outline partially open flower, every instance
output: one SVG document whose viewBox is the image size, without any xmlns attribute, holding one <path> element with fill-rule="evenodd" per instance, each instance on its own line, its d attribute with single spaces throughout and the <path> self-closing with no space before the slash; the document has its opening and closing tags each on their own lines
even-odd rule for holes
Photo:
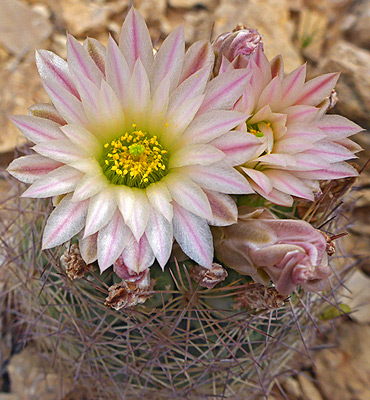
<svg viewBox="0 0 370 400">
<path fill-rule="evenodd" d="M 257 30 L 240 26 L 232 32 L 224 33 L 217 37 L 213 44 L 213 48 L 216 55 L 215 67 L 214 71 L 216 75 L 219 71 L 224 59 L 232 64 L 236 68 L 245 68 L 248 64 L 251 54 L 259 48 L 263 49 L 262 37 Z"/>
<path fill-rule="evenodd" d="M 215 138 L 233 135 L 229 131 L 246 119 L 244 114 L 230 110 L 246 86 L 249 72 L 244 70 L 232 71 L 209 81 L 214 59 L 213 50 L 207 40 L 194 43 L 185 54 L 183 27 L 178 28 L 167 38 L 154 56 L 149 33 L 144 21 L 135 10 L 131 9 L 123 25 L 118 46 L 111 37 L 106 47 L 90 38 L 82 45 L 70 35 L 67 41 L 67 62 L 51 52 L 40 50 L 36 55 L 40 76 L 53 105 L 36 105 L 30 110 L 31 116 L 16 116 L 11 119 L 27 137 L 37 145 L 32 148 L 37 154 L 19 158 L 8 167 L 8 171 L 23 182 L 33 183 L 22 196 L 36 198 L 44 198 L 60 195 L 64 196 L 48 219 L 43 236 L 43 250 L 60 245 L 79 233 L 81 253 L 88 264 L 97 259 L 102 272 L 121 256 L 126 267 L 138 273 L 151 266 L 156 258 L 163 268 L 170 255 L 174 237 L 188 257 L 209 268 L 213 259 L 213 245 L 209 224 L 226 225 L 236 221 L 237 213 L 235 203 L 227 194 L 251 193 L 250 184 L 228 163 L 226 154 L 211 143 Z"/>
<path fill-rule="evenodd" d="M 282 296 L 289 295 L 299 284 L 307 291 L 323 290 L 327 285 L 327 278 L 333 273 L 328 265 L 326 250 L 327 243 L 325 237 L 308 223 L 300 220 L 280 220 L 273 216 L 269 211 L 262 209 L 252 212 L 243 205 L 239 210 L 239 216 L 238 223 L 228 227 L 220 228 L 214 228 L 215 247 L 216 255 L 219 261 L 243 274 L 250 275 L 257 282 L 264 284 L 269 284 L 271 279 L 275 284 L 277 290 Z"/>
<path fill-rule="evenodd" d="M 330 97 L 339 76 L 337 73 L 328 73 L 305 82 L 306 76 L 306 64 L 284 77 L 282 58 L 277 57 L 270 63 L 260 48 L 251 55 L 247 68 L 251 74 L 249 85 L 235 106 L 235 110 L 248 114 L 247 118 L 237 129 L 232 143 L 218 139 L 213 142 L 220 149 L 233 154 L 232 160 L 244 174 L 254 190 L 261 195 L 274 203 L 288 206 L 292 204 L 292 195 L 313 201 L 315 192 L 319 191 L 319 180 L 337 179 L 358 175 L 357 171 L 345 161 L 354 158 L 361 147 L 347 138 L 363 129 L 343 116 L 324 114 L 334 101 Z M 248 147 L 250 151 L 247 157 L 242 156 L 237 160 L 238 149 L 245 155 Z M 225 70 L 229 71 L 234 68 L 231 63 Z"/>
</svg>

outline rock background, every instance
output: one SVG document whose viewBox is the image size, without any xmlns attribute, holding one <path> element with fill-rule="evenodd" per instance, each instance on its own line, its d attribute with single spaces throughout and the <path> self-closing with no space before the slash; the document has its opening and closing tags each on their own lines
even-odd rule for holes
<svg viewBox="0 0 370 400">
<path fill-rule="evenodd" d="M 13 157 L 15 147 L 24 143 L 24 139 L 8 119 L 9 115 L 26 113 L 29 106 L 35 102 L 45 102 L 49 100 L 44 92 L 34 64 L 34 48 L 46 48 L 66 57 L 65 31 L 82 40 L 91 35 L 106 44 L 109 34 L 117 36 L 130 4 L 134 4 L 147 21 L 154 43 L 159 44 L 171 30 L 183 22 L 187 44 L 206 38 L 214 38 L 222 32 L 233 29 L 238 22 L 258 29 L 263 36 L 267 55 L 271 58 L 278 54 L 284 55 L 286 71 L 291 71 L 303 62 L 308 61 L 308 70 L 311 77 L 327 72 L 342 71 L 337 88 L 339 101 L 334 111 L 351 118 L 370 131 L 370 0 L 139 0 L 132 2 L 128 0 L 0 0 L 0 85 L 1 89 L 0 112 L 0 167 L 5 167 Z M 348 215 L 350 235 L 340 241 L 348 253 L 355 255 L 360 268 L 347 284 L 353 293 L 346 302 L 359 311 L 345 321 L 338 321 L 332 337 L 326 338 L 321 347 L 329 347 L 317 353 L 314 364 L 305 366 L 295 377 L 280 379 L 270 399 L 315 400 L 369 400 L 370 365 L 369 342 L 370 324 L 369 300 L 370 196 L 370 169 L 364 169 L 351 195 L 354 205 Z M 42 354 L 37 354 L 29 347 L 15 356 L 14 339 L 10 334 L 10 322 L 4 317 L 6 308 L 3 291 L 5 277 L 0 267 L 0 393 L 0 400 L 61 399 L 83 399 L 81 392 L 68 393 L 70 382 L 63 382 L 55 372 L 44 368 Z M 359 164 L 362 168 L 370 157 L 370 133 L 365 131 L 356 138 L 365 151 L 360 154 Z M 0 179 L 0 196 L 7 191 L 7 182 Z"/>
</svg>

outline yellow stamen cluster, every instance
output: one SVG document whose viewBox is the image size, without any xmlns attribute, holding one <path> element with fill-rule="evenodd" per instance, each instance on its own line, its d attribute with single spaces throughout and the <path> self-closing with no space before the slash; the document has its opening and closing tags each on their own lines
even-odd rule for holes
<svg viewBox="0 0 370 400">
<path fill-rule="evenodd" d="M 254 124 L 252 125 L 247 125 L 248 132 L 256 136 L 257 137 L 263 137 L 264 135 L 258 128 L 258 124 Z M 269 122 L 264 124 L 268 127 L 272 126 L 271 125 L 271 123 Z"/>
<path fill-rule="evenodd" d="M 104 144 L 104 150 L 102 158 L 102 164 L 103 172 L 112 183 L 119 185 L 125 185 L 131 187 L 146 188 L 150 183 L 159 181 L 168 171 L 167 163 L 168 159 L 167 151 L 163 149 L 156 136 L 150 136 L 145 132 L 135 129 L 136 125 L 132 124 L 133 132 L 126 132 L 120 137 Z"/>
</svg>

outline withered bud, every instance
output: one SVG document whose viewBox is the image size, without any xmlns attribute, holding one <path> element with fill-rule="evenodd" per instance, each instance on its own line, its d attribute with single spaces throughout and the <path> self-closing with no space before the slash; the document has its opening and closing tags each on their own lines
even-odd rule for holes
<svg viewBox="0 0 370 400">
<path fill-rule="evenodd" d="M 200 286 L 207 287 L 205 288 L 211 289 L 216 286 L 219 282 L 224 281 L 228 275 L 227 270 L 219 264 L 213 263 L 210 270 L 199 265 L 193 266 L 190 272 L 190 276 L 194 281 L 199 282 Z"/>
<path fill-rule="evenodd" d="M 121 282 L 111 286 L 108 290 L 109 292 L 104 304 L 109 308 L 113 308 L 118 311 L 123 308 L 129 308 L 135 306 L 139 304 L 143 304 L 147 299 L 151 297 L 150 291 L 153 289 L 153 285 L 150 281 L 149 273 L 147 273 L 144 279 L 138 282 L 131 282 L 126 280 L 122 280 Z"/>
<path fill-rule="evenodd" d="M 86 264 L 81 255 L 80 250 L 78 244 L 73 244 L 66 249 L 60 259 L 62 263 L 66 268 L 66 273 L 69 279 L 73 280 L 81 278 L 91 269 L 91 265 Z"/>
<path fill-rule="evenodd" d="M 329 255 L 327 256 L 332 256 L 335 252 L 336 251 L 335 244 L 331 237 L 324 232 L 320 231 L 321 233 L 325 238 L 327 244 L 326 247 L 326 253 Z"/>
<path fill-rule="evenodd" d="M 329 97 L 329 101 L 328 110 L 330 110 L 334 108 L 338 101 L 338 97 L 337 93 L 335 89 L 332 89 L 331 93 Z"/>
<path fill-rule="evenodd" d="M 286 296 L 282 296 L 275 288 L 271 287 L 267 287 L 261 284 L 254 283 L 248 285 L 245 289 L 236 296 L 235 299 L 236 304 L 234 306 L 235 309 L 245 308 L 258 309 L 265 309 L 272 310 L 277 309 L 283 306 L 286 300 Z"/>
</svg>

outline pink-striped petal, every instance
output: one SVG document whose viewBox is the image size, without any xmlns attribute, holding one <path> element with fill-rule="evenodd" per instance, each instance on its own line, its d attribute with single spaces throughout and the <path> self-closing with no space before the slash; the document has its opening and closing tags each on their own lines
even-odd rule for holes
<svg viewBox="0 0 370 400">
<path fill-rule="evenodd" d="M 311 190 L 300 180 L 293 175 L 285 171 L 269 170 L 264 172 L 271 181 L 274 187 L 278 190 L 285 193 L 313 201 L 314 200 L 314 196 Z"/>
<path fill-rule="evenodd" d="M 338 163 L 330 164 L 330 168 L 320 170 L 305 172 L 296 172 L 295 175 L 300 178 L 305 179 L 318 179 L 322 180 L 335 179 L 340 179 L 348 177 L 353 177 L 358 176 L 358 171 L 346 162 L 340 162 Z"/>
<path fill-rule="evenodd" d="M 28 110 L 30 115 L 36 117 L 37 117 L 49 120 L 61 125 L 65 125 L 66 121 L 61 117 L 56 109 L 52 104 L 46 103 L 39 103 L 32 105 Z"/>
<path fill-rule="evenodd" d="M 271 192 L 267 194 L 257 185 L 252 182 L 251 181 L 251 185 L 254 190 L 259 194 L 268 200 L 275 204 L 290 207 L 293 203 L 293 198 L 289 195 L 278 190 L 274 188 L 273 188 Z"/>
<path fill-rule="evenodd" d="M 46 175 L 32 184 L 22 195 L 22 197 L 41 198 L 45 198 L 67 193 L 72 192 L 81 178 L 82 178 L 83 174 L 79 171 L 72 168 L 64 165 L 50 172 Z"/>
<path fill-rule="evenodd" d="M 315 148 L 315 147 L 303 153 L 299 153 L 294 156 L 296 163 L 294 167 L 294 171 L 304 171 L 321 169 L 329 167 L 329 163 L 330 161 L 326 158 L 324 154 L 319 151 L 314 153 L 314 158 L 311 153 Z"/>
<path fill-rule="evenodd" d="M 320 157 L 324 158 L 327 162 L 332 163 L 338 162 L 350 159 L 357 158 L 353 153 L 353 152 L 342 146 L 336 143 L 328 141 L 320 141 L 315 144 L 315 147 L 308 150 L 305 153 L 313 158 Z M 316 169 L 323 169 L 326 167 L 330 167 L 324 165 Z"/>
<path fill-rule="evenodd" d="M 121 51 L 112 37 L 109 37 L 107 48 L 106 67 L 106 77 L 108 84 L 112 87 L 116 94 L 118 99 L 124 104 L 127 102 L 126 98 L 128 94 L 128 86 L 131 75 L 131 72 L 126 60 L 123 55 Z"/>
<path fill-rule="evenodd" d="M 256 157 L 260 154 L 261 142 L 258 138 L 253 135 L 249 133 L 237 131 L 231 131 L 231 132 L 224 134 L 211 142 L 211 144 L 219 149 L 226 154 L 225 162 L 232 166 L 241 165 Z"/>
<path fill-rule="evenodd" d="M 131 70 L 132 71 L 137 60 L 139 57 L 147 72 L 150 73 L 153 61 L 153 49 L 149 32 L 144 20 L 134 8 L 132 7 L 127 15 L 122 27 L 119 40 L 119 46 L 123 53 Z"/>
<path fill-rule="evenodd" d="M 191 45 L 187 51 L 186 54 L 182 71 L 180 79 L 180 83 L 184 81 L 191 76 L 202 69 L 208 70 L 210 72 L 211 67 L 213 66 L 214 58 L 214 53 L 211 44 L 207 41 L 198 41 Z"/>
<path fill-rule="evenodd" d="M 143 235 L 149 219 L 150 215 L 150 209 L 148 201 L 145 191 L 146 190 L 134 188 L 132 190 L 134 194 L 134 205 L 131 212 L 128 217 L 125 221 L 131 230 L 136 240 L 139 241 Z"/>
<path fill-rule="evenodd" d="M 69 123 L 75 123 L 83 125 L 87 125 L 87 119 L 81 102 L 73 95 L 62 86 L 56 82 L 43 80 L 43 85 L 49 96 L 52 102 L 56 108 L 58 112 L 65 121 Z"/>
<path fill-rule="evenodd" d="M 152 87 L 154 91 L 163 79 L 169 74 L 171 77 L 171 83 L 170 88 L 172 89 L 178 85 L 183 65 L 185 50 L 185 43 L 183 26 L 180 26 L 167 37 L 161 46 L 155 57 L 153 65 L 152 82 Z"/>
<path fill-rule="evenodd" d="M 96 233 L 92 235 L 85 238 L 83 238 L 83 232 L 81 231 L 78 238 L 78 241 L 81 255 L 84 261 L 88 264 L 90 264 L 97 260 L 97 239 L 98 233 Z"/>
<path fill-rule="evenodd" d="M 312 122 L 314 118 L 318 115 L 318 111 L 319 111 L 316 107 L 303 105 L 297 105 L 289 107 L 285 110 L 287 117 L 287 122 L 288 124 L 299 123 L 308 123 Z"/>
<path fill-rule="evenodd" d="M 169 112 L 175 110 L 179 107 L 185 102 L 203 93 L 207 83 L 209 76 L 209 67 L 204 67 L 196 73 L 192 75 L 187 79 L 180 84 L 174 91 L 171 96 L 169 103 Z"/>
<path fill-rule="evenodd" d="M 223 163 L 218 163 L 211 166 L 190 166 L 181 168 L 181 172 L 185 174 L 202 188 L 210 190 L 218 191 L 222 193 L 235 194 L 245 194 L 254 193 L 247 181 L 239 172 Z"/>
<path fill-rule="evenodd" d="M 241 167 L 243 168 L 242 169 L 249 178 L 253 180 L 253 182 L 259 186 L 262 190 L 264 193 L 268 194 L 272 191 L 273 187 L 273 185 L 271 181 L 267 175 L 260 171 L 254 169 Z"/>
<path fill-rule="evenodd" d="M 363 130 L 360 126 L 346 118 L 342 116 L 338 115 L 326 115 L 321 118 L 316 125 L 320 129 L 327 134 L 329 139 L 334 140 L 344 138 L 355 134 Z"/>
<path fill-rule="evenodd" d="M 282 90 L 280 77 L 276 75 L 276 77 L 272 79 L 264 89 L 261 94 L 258 101 L 257 106 L 258 110 L 266 105 L 269 105 L 272 110 L 279 110 L 281 106 Z"/>
<path fill-rule="evenodd" d="M 108 186 L 108 181 L 104 176 L 100 175 L 86 175 L 80 179 L 74 190 L 72 201 L 82 201 L 87 199 L 106 189 Z"/>
<path fill-rule="evenodd" d="M 80 159 L 84 156 L 88 156 L 87 152 L 84 152 L 79 148 L 74 145 L 67 139 L 63 140 L 57 140 L 50 142 L 46 142 L 38 144 L 32 148 L 36 151 L 36 152 L 51 159 L 65 163 L 69 163 Z"/>
<path fill-rule="evenodd" d="M 194 183 L 190 180 L 180 174 L 172 173 L 165 177 L 165 182 L 170 192 L 173 199 L 180 205 L 184 208 L 196 215 L 206 218 L 211 219 L 212 217 L 212 213 L 207 197 L 198 185 Z"/>
<path fill-rule="evenodd" d="M 45 81 L 52 81 L 56 82 L 60 85 L 66 90 L 77 98 L 79 99 L 79 95 L 72 78 L 69 68 L 68 63 L 60 57 L 50 51 L 44 50 L 36 51 L 35 57 L 37 66 L 41 79 Z"/>
<path fill-rule="evenodd" d="M 302 65 L 293 71 L 289 74 L 285 78 L 282 83 L 282 106 L 285 107 L 292 105 L 300 94 L 302 90 L 305 81 L 306 75 L 306 64 Z"/>
<path fill-rule="evenodd" d="M 80 96 L 82 105 L 86 115 L 91 122 L 96 123 L 94 122 L 99 119 L 97 117 L 99 114 L 99 102 L 98 104 L 99 96 L 99 88 L 89 79 L 83 75 L 79 74 L 73 74 Z"/>
<path fill-rule="evenodd" d="M 89 54 L 85 48 L 71 35 L 67 34 L 67 59 L 70 70 L 74 73 L 73 77 L 84 76 L 94 83 L 96 86 L 100 87 L 100 83 L 104 76 L 101 70 L 97 66 L 91 58 Z"/>
<path fill-rule="evenodd" d="M 224 134 L 241 123 L 245 121 L 246 116 L 244 114 L 234 111 L 214 110 L 216 111 L 211 111 L 196 117 L 186 130 L 183 139 L 185 143 L 206 143 Z"/>
<path fill-rule="evenodd" d="M 117 209 L 110 222 L 98 232 L 97 247 L 97 254 L 98 262 L 101 273 L 111 266 L 119 257 L 124 249 L 128 244 L 131 237 L 131 233 L 129 229 L 125 224 L 119 210 Z"/>
<path fill-rule="evenodd" d="M 247 84 L 250 77 L 249 71 L 242 69 L 240 70 L 234 70 L 218 76 L 211 81 L 207 87 L 204 101 L 199 111 L 199 115 L 212 110 L 230 109 L 242 94 Z"/>
<path fill-rule="evenodd" d="M 149 110 L 150 100 L 150 84 L 148 76 L 144 67 L 140 59 L 138 59 L 134 67 L 131 78 L 129 84 L 128 93 L 128 97 L 129 105 L 127 109 L 127 113 L 129 111 L 133 119 L 136 120 L 136 118 L 142 118 L 147 115 Z"/>
<path fill-rule="evenodd" d="M 47 221 L 44 231 L 43 236 L 42 249 L 45 250 L 62 244 L 81 231 L 85 223 L 88 205 L 88 201 L 80 202 L 76 203 L 71 201 L 72 194 L 69 194 L 63 198 L 59 204 L 51 214 Z"/>
<path fill-rule="evenodd" d="M 173 229 L 172 225 L 163 215 L 152 208 L 150 212 L 150 218 L 146 227 L 145 234 L 153 252 L 153 253 L 161 267 L 164 268 L 170 256 L 172 250 L 173 236 Z"/>
<path fill-rule="evenodd" d="M 109 223 L 111 219 L 117 208 L 117 204 L 112 190 L 106 190 L 98 193 L 89 200 L 89 204 L 84 235 L 84 237 L 90 236 L 98 231 Z"/>
<path fill-rule="evenodd" d="M 136 273 L 140 273 L 148 268 L 154 263 L 155 257 L 148 241 L 146 235 L 142 235 L 141 240 L 137 241 L 132 234 L 120 257 L 126 267 Z"/>
<path fill-rule="evenodd" d="M 103 146 L 94 135 L 84 128 L 78 125 L 72 124 L 71 124 L 60 127 L 63 132 L 73 144 L 91 156 L 98 158 L 102 152 Z"/>
<path fill-rule="evenodd" d="M 172 198 L 170 193 L 165 183 L 162 180 L 161 182 L 153 183 L 146 188 L 146 193 L 150 204 L 170 222 L 172 222 L 173 214 L 173 208 L 171 204 Z"/>
<path fill-rule="evenodd" d="M 21 157 L 12 161 L 8 167 L 7 170 L 12 176 L 21 181 L 27 183 L 32 183 L 39 179 L 43 177 L 50 172 L 63 165 L 63 164 L 42 156 L 38 155 L 31 155 L 27 156 Z"/>
<path fill-rule="evenodd" d="M 329 96 L 333 88 L 334 88 L 339 77 L 339 73 L 329 73 L 317 77 L 305 83 L 302 89 L 299 93 L 299 97 L 295 100 L 295 104 L 303 104 L 315 106 L 319 104 L 323 99 Z"/>
<path fill-rule="evenodd" d="M 175 239 L 178 243 L 185 254 L 202 266 L 206 268 L 210 268 L 213 260 L 213 241 L 209 226 L 206 220 L 191 213 L 176 203 L 176 202 L 173 203 L 174 211 L 173 226 Z"/>
<path fill-rule="evenodd" d="M 234 200 L 230 196 L 212 191 L 204 191 L 207 197 L 211 207 L 212 213 L 212 218 L 208 221 L 210 225 L 217 226 L 224 226 L 231 225 L 237 222 L 238 212 L 236 204 Z"/>
<path fill-rule="evenodd" d="M 208 165 L 220 161 L 225 158 L 225 154 L 214 146 L 206 144 L 190 144 L 172 153 L 169 162 L 169 168 L 176 168 L 188 165 L 192 165 L 196 164 L 201 165 Z"/>
<path fill-rule="evenodd" d="M 88 38 L 84 41 L 83 45 L 89 55 L 101 72 L 105 75 L 105 65 L 106 49 L 105 47 L 102 43 L 97 40 L 93 38 Z"/>
<path fill-rule="evenodd" d="M 61 139 L 65 139 L 65 137 L 60 129 L 60 125 L 52 121 L 37 117 L 24 115 L 10 117 L 11 121 L 15 124 L 28 139 L 35 143 L 41 143 Z"/>
</svg>

